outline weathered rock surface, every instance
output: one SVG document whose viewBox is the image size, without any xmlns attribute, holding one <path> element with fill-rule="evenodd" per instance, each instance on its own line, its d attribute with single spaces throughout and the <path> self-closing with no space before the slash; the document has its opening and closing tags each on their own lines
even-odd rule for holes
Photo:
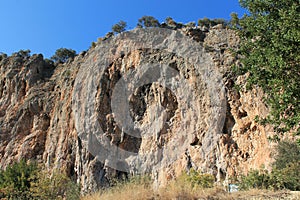
<svg viewBox="0 0 300 200">
<path fill-rule="evenodd" d="M 0 61 L 0 167 L 3 168 L 13 162 L 22 158 L 38 160 L 50 169 L 60 168 L 79 183 L 84 191 L 95 190 L 100 187 L 109 185 L 110 179 L 123 174 L 113 168 L 116 158 L 104 157 L 111 154 L 99 152 L 98 145 L 112 145 L 114 151 L 120 151 L 118 155 L 126 157 L 122 164 L 132 173 L 150 173 L 155 179 L 156 185 L 163 185 L 184 171 L 193 168 L 215 175 L 218 181 L 228 181 L 230 177 L 246 172 L 251 168 L 268 167 L 271 161 L 270 152 L 272 144 L 266 138 L 272 134 L 272 128 L 268 126 L 264 127 L 254 121 L 256 115 L 265 115 L 269 112 L 262 99 L 264 95 L 258 87 L 248 92 L 244 87 L 245 77 L 231 78 L 229 69 L 232 64 L 239 64 L 239 60 L 231 55 L 230 49 L 239 47 L 239 40 L 231 29 L 213 28 L 208 32 L 189 29 L 159 31 L 159 29 L 137 30 L 104 40 L 94 48 L 55 68 L 43 59 L 42 55 L 34 55 L 28 58 L 20 55 L 14 55 Z M 128 105 L 114 97 L 123 97 L 121 92 L 114 94 L 114 87 L 122 87 L 120 81 L 130 73 L 141 78 L 147 71 L 146 67 L 151 67 L 157 63 L 161 66 L 166 66 L 176 72 L 169 82 L 162 79 L 155 83 L 149 81 L 145 84 L 135 88 L 136 79 L 127 87 L 134 92 L 127 96 Z M 128 108 L 130 118 L 125 118 L 131 126 L 121 128 L 118 114 L 125 116 Z M 138 126 L 141 136 L 131 135 Z M 160 78 L 167 71 L 161 70 L 158 74 Z M 235 89 L 235 84 L 242 84 L 239 90 Z M 151 71 L 152 78 L 158 70 Z M 216 93 L 218 98 L 213 98 Z M 194 39 L 188 39 L 185 35 Z"/>
</svg>

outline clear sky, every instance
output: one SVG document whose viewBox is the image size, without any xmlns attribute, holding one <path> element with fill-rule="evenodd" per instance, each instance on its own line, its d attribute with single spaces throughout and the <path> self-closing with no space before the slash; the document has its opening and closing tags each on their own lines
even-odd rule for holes
<svg viewBox="0 0 300 200">
<path fill-rule="evenodd" d="M 55 50 L 62 47 L 74 49 L 78 52 L 88 49 L 92 41 L 96 41 L 98 37 L 103 36 L 111 30 L 112 25 L 121 20 L 126 21 L 128 25 L 128 30 L 135 27 L 139 18 L 145 15 L 153 16 L 162 22 L 165 18 L 170 16 L 177 22 L 181 22 L 186 23 L 192 21 L 196 22 L 200 18 L 206 17 L 211 18 L 219 18 L 230 19 L 230 13 L 235 12 L 242 16 L 245 11 L 239 6 L 238 0 L 137 0 L 108 0 L 104 1 L 100 0 L 0 0 L 0 51 L 9 54 L 22 50 L 30 49 L 32 53 L 42 53 L 46 57 L 51 57 L 55 52 Z"/>
</svg>

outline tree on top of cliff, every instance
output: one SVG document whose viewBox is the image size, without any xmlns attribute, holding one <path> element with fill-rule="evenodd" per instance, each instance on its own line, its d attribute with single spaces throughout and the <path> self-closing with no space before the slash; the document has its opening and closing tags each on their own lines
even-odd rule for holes
<svg viewBox="0 0 300 200">
<path fill-rule="evenodd" d="M 30 56 L 31 51 L 28 49 L 26 50 L 19 50 L 19 51 L 12 54 L 12 55 L 17 56 L 24 57 L 25 58 L 29 58 Z"/>
<path fill-rule="evenodd" d="M 138 20 L 138 22 L 137 27 L 141 28 L 146 27 L 159 27 L 160 25 L 159 21 L 155 18 L 151 16 L 144 16 Z"/>
<path fill-rule="evenodd" d="M 266 101 L 271 109 L 271 115 L 265 120 L 275 125 L 275 131 L 284 132 L 293 129 L 297 129 L 297 133 L 300 134 L 300 52 L 299 48 L 300 42 L 300 5 L 299 1 L 291 0 L 240 0 L 240 4 L 249 11 L 249 14 L 244 16 L 240 21 L 240 25 L 241 47 L 238 53 L 242 56 L 243 67 L 241 69 L 242 73 L 249 72 L 249 86 L 257 85 L 261 87 L 268 96 Z"/>
<path fill-rule="evenodd" d="M 120 21 L 116 24 L 112 26 L 112 31 L 115 33 L 120 33 L 125 31 L 127 26 L 127 23 L 126 22 L 121 20 L 122 21 Z"/>
<path fill-rule="evenodd" d="M 198 22 L 198 26 L 202 26 L 207 27 L 209 28 L 219 24 L 226 25 L 226 21 L 223 19 L 218 19 L 220 18 L 215 19 L 211 19 L 204 17 L 203 19 L 199 19 Z"/>
<path fill-rule="evenodd" d="M 61 49 L 57 49 L 55 53 L 55 54 L 50 58 L 56 62 L 60 62 L 64 63 L 65 62 L 70 58 L 74 58 L 76 55 L 76 51 L 71 49 L 63 48 L 59 48 Z"/>
</svg>

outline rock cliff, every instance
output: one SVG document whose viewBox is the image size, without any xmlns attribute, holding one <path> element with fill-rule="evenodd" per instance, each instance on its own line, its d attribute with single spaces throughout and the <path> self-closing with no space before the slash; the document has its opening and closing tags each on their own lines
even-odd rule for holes
<svg viewBox="0 0 300 200">
<path fill-rule="evenodd" d="M 272 145 L 267 138 L 273 134 L 271 126 L 262 126 L 255 122 L 256 115 L 267 115 L 268 109 L 263 102 L 264 93 L 257 87 L 248 92 L 245 87 L 245 76 L 235 77 L 231 75 L 230 68 L 233 64 L 240 65 L 239 60 L 231 54 L 231 49 L 238 48 L 239 40 L 234 31 L 217 26 L 206 31 L 196 28 L 183 28 L 178 30 L 158 29 L 136 29 L 130 32 L 126 32 L 114 37 L 104 39 L 94 48 L 80 54 L 66 63 L 55 66 L 43 59 L 42 55 L 26 56 L 18 53 L 0 61 L 0 166 L 2 168 L 21 158 L 37 160 L 50 169 L 60 168 L 80 184 L 83 192 L 96 190 L 100 187 L 107 187 L 112 178 L 119 177 L 127 174 L 148 173 L 154 178 L 156 186 L 164 185 L 171 179 L 192 168 L 214 175 L 219 182 L 228 182 L 230 178 L 246 172 L 252 168 L 258 168 L 264 165 L 267 169 L 271 161 L 270 154 Z"/>
</svg>

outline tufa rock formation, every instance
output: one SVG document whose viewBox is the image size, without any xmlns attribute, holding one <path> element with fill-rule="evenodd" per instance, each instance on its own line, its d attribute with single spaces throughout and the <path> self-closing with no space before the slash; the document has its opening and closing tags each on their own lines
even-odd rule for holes
<svg viewBox="0 0 300 200">
<path fill-rule="evenodd" d="M 246 172 L 252 168 L 260 168 L 263 164 L 267 169 L 272 160 L 270 154 L 272 145 L 267 138 L 273 134 L 272 127 L 260 125 L 254 121 L 256 115 L 268 115 L 268 109 L 263 102 L 264 95 L 259 87 L 247 92 L 245 88 L 245 76 L 235 77 L 231 75 L 230 68 L 233 64 L 240 65 L 239 60 L 231 54 L 231 49 L 239 48 L 239 40 L 234 31 L 217 25 L 206 32 L 196 28 L 183 28 L 176 30 L 152 29 L 138 29 L 105 39 L 94 48 L 80 54 L 66 63 L 55 66 L 44 60 L 42 55 L 25 56 L 16 54 L 0 60 L 0 167 L 4 168 L 8 165 L 23 158 L 37 160 L 50 170 L 61 169 L 81 185 L 83 192 L 94 191 L 101 187 L 108 187 L 111 179 L 138 173 L 148 173 L 154 178 L 156 186 L 163 186 L 171 179 L 192 168 L 215 175 L 217 181 L 226 183 L 233 177 Z M 170 83 L 149 80 L 135 88 L 130 86 L 130 82 L 125 82 L 134 92 L 125 97 L 122 92 L 115 94 L 114 90 L 126 75 L 131 73 L 146 80 L 142 75 L 147 72 L 145 66 L 150 68 L 157 63 L 176 72 Z M 98 146 L 106 146 L 106 140 L 123 159 L 122 165 L 126 165 L 125 171 L 115 170 L 113 166 L 120 167 L 118 159 L 109 157 L 109 152 L 99 151 Z M 123 113 L 128 123 L 134 127 L 121 127 L 117 117 L 118 113 Z M 136 127 L 140 127 L 141 131 L 139 137 L 132 135 Z M 216 94 L 218 98 L 212 101 L 212 96 Z M 127 108 L 122 99 L 128 100 Z M 184 77 L 176 83 L 176 77 Z M 157 68 L 151 72 L 154 77 Z M 139 80 L 133 79 L 132 84 Z"/>
</svg>

